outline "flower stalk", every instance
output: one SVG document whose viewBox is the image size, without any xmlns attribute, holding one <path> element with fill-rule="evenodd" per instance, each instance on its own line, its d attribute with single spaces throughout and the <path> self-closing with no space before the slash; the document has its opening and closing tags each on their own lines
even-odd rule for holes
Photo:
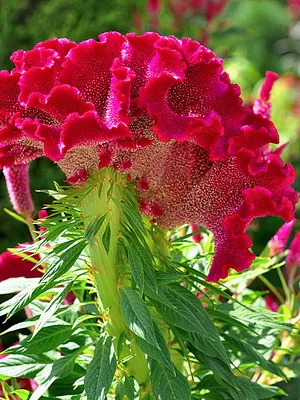
<svg viewBox="0 0 300 400">
<path fill-rule="evenodd" d="M 119 286 L 131 286 L 131 281 L 127 276 L 127 265 L 118 260 L 118 238 L 120 234 L 120 226 L 122 215 L 120 204 L 122 197 L 121 187 L 125 184 L 125 175 L 115 172 L 110 168 L 105 168 L 91 178 L 91 189 L 84 199 L 81 204 L 82 211 L 86 227 L 98 217 L 105 216 L 104 222 L 96 234 L 93 241 L 89 246 L 91 262 L 91 273 L 94 279 L 96 289 L 102 316 L 106 324 L 106 330 L 107 334 L 114 337 L 116 354 L 121 342 L 125 338 L 130 339 L 130 345 L 123 343 L 122 349 L 119 355 L 120 360 L 129 358 L 126 364 L 128 374 L 133 376 L 138 380 L 140 384 L 148 385 L 148 368 L 144 353 L 139 348 L 136 344 L 123 318 L 120 305 L 120 299 Z"/>
</svg>

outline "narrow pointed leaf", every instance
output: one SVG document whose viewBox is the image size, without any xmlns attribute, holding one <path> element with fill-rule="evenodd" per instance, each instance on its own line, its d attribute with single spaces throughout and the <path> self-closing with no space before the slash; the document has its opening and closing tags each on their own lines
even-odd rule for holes
<svg viewBox="0 0 300 400">
<path fill-rule="evenodd" d="M 114 350 L 112 342 L 112 337 L 102 336 L 96 346 L 94 356 L 91 362 L 88 367 L 84 382 L 85 384 L 85 388 L 88 400 L 105 400 L 113 379 L 116 368 L 116 359 L 114 354 Z"/>
<path fill-rule="evenodd" d="M 150 344 L 159 349 L 155 333 L 151 315 L 147 307 L 144 302 L 134 290 L 127 288 L 121 288 L 121 308 L 124 319 L 126 323 L 132 332 L 136 335 L 140 337 Z"/>
<path fill-rule="evenodd" d="M 87 241 L 91 244 L 94 244 L 95 237 L 102 225 L 105 220 L 107 214 L 105 214 L 101 216 L 94 219 L 87 227 L 85 233 L 85 237 Z"/>
<path fill-rule="evenodd" d="M 110 224 L 108 223 L 103 234 L 102 238 L 102 242 L 105 249 L 108 254 L 110 248 L 111 232 Z"/>
<path fill-rule="evenodd" d="M 138 345 L 144 353 L 148 354 L 151 357 L 155 359 L 168 368 L 174 373 L 175 373 L 174 366 L 171 360 L 170 354 L 167 345 L 163 336 L 156 324 L 154 322 L 154 328 L 157 341 L 159 345 L 160 349 L 150 344 L 144 340 L 137 336 L 136 337 L 136 341 Z"/>
<path fill-rule="evenodd" d="M 152 388 L 154 395 L 157 400 L 191 400 L 191 393 L 189 385 L 184 376 L 175 367 L 175 375 L 170 370 L 154 359 L 150 359 L 149 365 L 150 367 L 150 377 Z"/>
</svg>

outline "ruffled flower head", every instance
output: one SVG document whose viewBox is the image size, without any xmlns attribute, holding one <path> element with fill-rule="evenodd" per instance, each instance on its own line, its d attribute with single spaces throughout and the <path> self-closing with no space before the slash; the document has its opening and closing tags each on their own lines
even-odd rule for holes
<svg viewBox="0 0 300 400">
<path fill-rule="evenodd" d="M 284 164 L 278 153 L 268 151 L 269 143 L 279 143 L 278 133 L 272 122 L 265 116 L 243 106 L 239 87 L 231 83 L 228 74 L 223 71 L 222 62 L 213 52 L 196 42 L 186 38 L 164 37 L 155 33 L 122 35 L 112 32 L 100 35 L 99 41 L 90 40 L 76 44 L 65 39 L 56 39 L 37 44 L 33 50 L 15 52 L 12 57 L 16 67 L 11 73 L 2 70 L 0 77 L 0 166 L 25 163 L 43 154 L 57 162 L 65 172 L 71 184 L 82 183 L 93 170 L 111 165 L 119 171 L 129 172 L 132 179 L 136 179 L 142 210 L 164 227 L 174 227 L 186 223 L 206 227 L 215 234 L 215 256 L 207 279 L 216 281 L 227 276 L 230 267 L 240 271 L 250 266 L 254 256 L 249 250 L 252 242 L 245 232 L 252 218 L 268 215 L 278 215 L 287 222 L 292 219 L 297 196 L 290 186 L 294 179 L 294 171 L 290 164 Z"/>
</svg>

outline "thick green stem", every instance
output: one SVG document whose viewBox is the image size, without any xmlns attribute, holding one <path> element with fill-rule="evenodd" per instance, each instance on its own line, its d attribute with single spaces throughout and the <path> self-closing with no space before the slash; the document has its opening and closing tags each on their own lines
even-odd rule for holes
<svg viewBox="0 0 300 400">
<path fill-rule="evenodd" d="M 121 197 L 120 186 L 126 184 L 124 175 L 116 173 L 112 169 L 108 168 L 102 170 L 92 178 L 91 184 L 92 188 L 82 202 L 81 207 L 86 227 L 99 216 L 106 215 L 105 220 L 94 238 L 94 243 L 89 246 L 91 261 L 91 271 L 94 279 L 103 319 L 107 321 L 106 330 L 108 334 L 115 337 L 115 344 L 116 350 L 120 340 L 123 340 L 123 349 L 119 357 L 123 359 L 131 356 L 132 358 L 125 363 L 129 374 L 133 376 L 142 384 L 147 385 L 149 380 L 147 363 L 144 354 L 132 340 L 130 345 L 125 343 L 124 336 L 130 338 L 130 333 L 121 313 L 119 288 L 121 284 L 125 284 L 126 267 L 122 264 L 118 264 L 118 237 L 120 233 L 120 219 L 122 218 L 120 205 Z"/>
</svg>

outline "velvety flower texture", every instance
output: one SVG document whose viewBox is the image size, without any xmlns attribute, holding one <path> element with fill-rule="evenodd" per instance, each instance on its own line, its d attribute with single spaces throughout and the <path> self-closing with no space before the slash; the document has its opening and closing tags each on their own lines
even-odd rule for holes
<svg viewBox="0 0 300 400">
<path fill-rule="evenodd" d="M 278 134 L 272 122 L 265 116 L 243 106 L 239 87 L 231 83 L 227 73 L 223 71 L 222 62 L 213 52 L 196 42 L 186 38 L 164 37 L 154 33 L 147 33 L 141 36 L 130 34 L 123 36 L 113 31 L 99 36 L 99 41 L 90 40 L 77 44 L 64 39 L 56 39 L 37 44 L 33 49 L 25 52 L 19 49 L 11 58 L 16 66 L 11 73 L 4 71 L 0 72 L 0 166 L 26 163 L 44 154 L 62 167 L 71 183 L 84 182 L 91 171 L 110 165 L 114 166 L 118 171 L 129 172 L 132 179 L 136 179 L 142 210 L 153 217 L 162 227 L 174 227 L 185 223 L 205 226 L 215 234 L 215 256 L 207 280 L 216 280 L 227 277 L 229 267 L 240 271 L 249 266 L 255 256 L 248 250 L 252 243 L 245 231 L 252 218 L 268 215 L 278 215 L 288 222 L 292 219 L 297 196 L 290 186 L 294 179 L 294 171 L 290 164 L 284 164 L 277 151 L 268 151 L 268 143 L 279 143 Z"/>
</svg>

